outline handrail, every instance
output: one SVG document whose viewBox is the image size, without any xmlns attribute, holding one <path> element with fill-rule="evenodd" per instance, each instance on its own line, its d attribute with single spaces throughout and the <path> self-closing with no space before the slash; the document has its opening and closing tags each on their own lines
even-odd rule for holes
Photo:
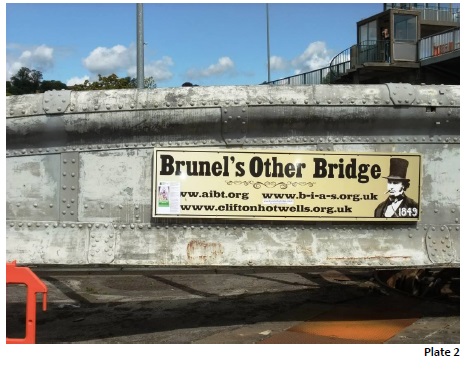
<svg viewBox="0 0 474 372">
<path fill-rule="evenodd" d="M 425 60 L 429 58 L 436 57 L 440 55 L 452 52 L 460 49 L 460 28 L 455 28 L 447 32 L 443 32 L 421 39 L 418 44 L 418 55 L 420 61 Z"/>
<path fill-rule="evenodd" d="M 329 66 L 299 74 L 283 78 L 268 82 L 268 84 L 277 85 L 297 85 L 320 84 L 326 84 L 330 83 L 330 75 Z"/>
<path fill-rule="evenodd" d="M 447 22 L 451 22 L 460 23 L 460 7 L 437 7 L 439 8 L 426 7 L 423 3 L 423 6 L 419 6 L 415 3 L 409 4 L 404 4 L 404 6 L 392 6 L 395 4 L 386 3 L 384 6 L 384 10 L 393 9 L 399 9 L 419 11 L 422 20 L 431 21 Z"/>
<path fill-rule="evenodd" d="M 357 45 L 352 45 L 354 46 L 349 47 L 338 54 L 332 59 L 329 66 L 331 74 L 331 81 L 333 81 L 344 74 L 348 70 L 351 68 L 351 50 Z"/>
</svg>

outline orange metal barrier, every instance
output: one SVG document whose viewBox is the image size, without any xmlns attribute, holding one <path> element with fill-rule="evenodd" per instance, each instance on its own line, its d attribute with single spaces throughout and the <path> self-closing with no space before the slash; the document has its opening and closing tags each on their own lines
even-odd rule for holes
<svg viewBox="0 0 474 372">
<path fill-rule="evenodd" d="M 47 288 L 43 282 L 27 267 L 16 267 L 16 260 L 10 263 L 6 263 L 6 284 L 23 284 L 27 286 L 26 311 L 26 325 L 25 338 L 6 338 L 6 344 L 34 344 L 36 339 L 36 293 L 43 293 L 43 311 L 46 311 L 47 299 Z"/>
</svg>

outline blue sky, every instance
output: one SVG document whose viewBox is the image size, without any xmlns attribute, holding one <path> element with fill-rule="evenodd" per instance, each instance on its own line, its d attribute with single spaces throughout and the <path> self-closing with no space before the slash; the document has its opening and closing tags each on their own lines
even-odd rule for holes
<svg viewBox="0 0 474 372">
<path fill-rule="evenodd" d="M 145 77 L 152 76 L 158 87 L 176 87 L 187 81 L 201 85 L 246 85 L 259 84 L 268 79 L 266 3 L 144 3 Z M 59 80 L 67 84 L 82 83 L 85 79 L 96 80 L 98 74 L 136 77 L 136 3 L 10 3 L 6 4 L 6 77 L 7 81 L 23 66 L 41 71 L 45 80 Z M 383 10 L 383 3 L 269 3 L 269 13 L 271 80 L 327 66 L 333 56 L 356 43 L 356 23 Z"/>
</svg>

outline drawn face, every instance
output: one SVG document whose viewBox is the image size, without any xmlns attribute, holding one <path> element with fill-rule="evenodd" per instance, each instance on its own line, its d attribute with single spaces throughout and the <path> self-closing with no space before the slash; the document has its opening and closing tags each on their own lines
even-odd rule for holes
<svg viewBox="0 0 474 372">
<path fill-rule="evenodd" d="M 401 181 L 398 181 L 389 179 L 387 185 L 387 189 L 390 196 L 396 197 L 404 193 L 404 187 Z"/>
</svg>

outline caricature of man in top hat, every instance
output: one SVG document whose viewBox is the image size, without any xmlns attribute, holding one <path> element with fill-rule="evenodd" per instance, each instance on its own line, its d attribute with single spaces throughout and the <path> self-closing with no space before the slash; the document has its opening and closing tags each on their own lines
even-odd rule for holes
<svg viewBox="0 0 474 372">
<path fill-rule="evenodd" d="M 387 193 L 389 193 L 389 197 L 383 202 L 379 204 L 375 210 L 374 215 L 376 217 L 395 217 L 418 217 L 419 211 L 418 203 L 406 196 L 405 191 L 410 187 L 410 180 L 406 178 L 408 164 L 407 160 L 400 158 L 390 158 L 390 175 L 387 177 L 382 177 L 387 179 Z"/>
</svg>

